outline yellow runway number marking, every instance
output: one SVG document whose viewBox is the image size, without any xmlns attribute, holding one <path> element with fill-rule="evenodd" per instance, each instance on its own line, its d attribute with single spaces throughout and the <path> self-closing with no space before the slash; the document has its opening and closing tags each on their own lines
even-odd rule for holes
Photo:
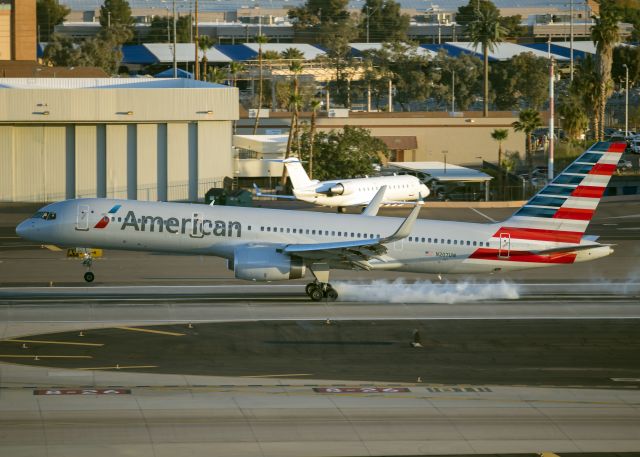
<svg viewBox="0 0 640 457">
<path fill-rule="evenodd" d="M 186 334 L 181 333 L 165 331 L 149 329 L 145 328 L 127 327 L 115 327 L 115 328 L 123 330 L 134 331 L 157 334 L 172 336 L 183 336 Z"/>
<path fill-rule="evenodd" d="M 59 341 L 36 340 L 21 339 L 11 339 L 3 341 L 22 343 L 43 344 L 62 345 L 85 346 L 101 347 L 105 344 L 97 343 L 71 342 Z"/>
</svg>

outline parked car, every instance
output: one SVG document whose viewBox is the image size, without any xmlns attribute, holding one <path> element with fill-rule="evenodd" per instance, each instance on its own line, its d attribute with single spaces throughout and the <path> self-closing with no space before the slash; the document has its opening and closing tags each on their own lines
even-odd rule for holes
<svg viewBox="0 0 640 457">
<path fill-rule="evenodd" d="M 617 170 L 620 171 L 628 170 L 632 168 L 632 166 L 633 166 L 631 161 L 621 158 L 618 163 L 617 166 Z"/>
<path fill-rule="evenodd" d="M 633 153 L 638 154 L 640 154 L 640 137 L 636 136 L 629 141 L 629 145 L 628 150 Z"/>
</svg>

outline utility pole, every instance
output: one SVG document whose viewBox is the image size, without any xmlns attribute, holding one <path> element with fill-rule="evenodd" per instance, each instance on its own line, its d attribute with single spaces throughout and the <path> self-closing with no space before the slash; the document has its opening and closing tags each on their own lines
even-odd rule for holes
<svg viewBox="0 0 640 457">
<path fill-rule="evenodd" d="M 194 77 L 195 80 L 200 80 L 199 53 L 199 41 L 198 18 L 198 0 L 195 0 L 195 38 L 194 42 L 195 46 L 195 54 Z"/>
<path fill-rule="evenodd" d="M 574 7 L 573 0 L 570 0 L 570 81 L 573 81 L 574 77 L 574 16 Z"/>
<path fill-rule="evenodd" d="M 451 103 L 452 109 L 452 113 L 456 112 L 455 111 L 455 70 L 456 69 L 452 70 L 452 99 Z"/>
<path fill-rule="evenodd" d="M 548 180 L 550 184 L 554 177 L 554 62 L 553 58 L 550 58 L 550 70 L 549 93 L 549 146 L 548 169 Z"/>
<path fill-rule="evenodd" d="M 109 11 L 107 12 L 108 16 L 107 18 L 108 20 L 107 24 L 109 29 L 111 28 L 111 11 Z"/>
<path fill-rule="evenodd" d="M 625 69 L 625 138 L 629 136 L 628 118 L 629 102 L 629 69 L 626 63 L 622 65 Z"/>
<path fill-rule="evenodd" d="M 365 6 L 366 10 L 367 21 L 366 26 L 366 42 L 369 43 L 369 26 L 370 20 L 369 5 Z"/>
<path fill-rule="evenodd" d="M 177 78 L 177 58 L 176 56 L 177 52 L 176 45 L 177 47 L 176 30 L 177 30 L 176 15 L 175 0 L 172 1 L 173 23 L 173 78 Z"/>
</svg>

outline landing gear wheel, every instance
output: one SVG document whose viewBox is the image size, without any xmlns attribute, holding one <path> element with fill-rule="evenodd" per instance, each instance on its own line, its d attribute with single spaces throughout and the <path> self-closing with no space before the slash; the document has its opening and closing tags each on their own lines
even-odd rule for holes
<svg viewBox="0 0 640 457">
<path fill-rule="evenodd" d="M 311 293 L 313 289 L 317 288 L 317 287 L 316 283 L 310 283 L 306 285 L 305 290 L 306 294 L 311 297 Z"/>
<path fill-rule="evenodd" d="M 89 271 L 84 274 L 84 280 L 89 283 L 94 281 L 95 277 L 95 275 L 91 272 Z"/>
<path fill-rule="evenodd" d="M 337 300 L 338 296 L 338 295 L 337 291 L 329 286 L 326 290 L 325 293 L 326 298 L 330 301 L 334 301 Z"/>
<path fill-rule="evenodd" d="M 314 287 L 313 289 L 312 287 L 310 294 L 309 293 L 310 298 L 314 301 L 320 301 L 324 298 L 324 294 L 321 288 L 319 287 Z"/>
</svg>

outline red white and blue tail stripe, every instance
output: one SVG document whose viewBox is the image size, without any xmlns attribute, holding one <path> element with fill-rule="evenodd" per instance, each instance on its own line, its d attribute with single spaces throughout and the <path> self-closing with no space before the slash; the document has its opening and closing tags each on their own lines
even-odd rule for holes
<svg viewBox="0 0 640 457">
<path fill-rule="evenodd" d="M 498 227 L 490 242 L 490 246 L 498 248 L 480 249 L 471 255 L 470 259 L 529 263 L 550 264 L 572 263 L 576 260 L 582 239 L 609 182 L 626 147 L 625 143 L 598 142 L 586 151 L 512 216 Z"/>
</svg>

